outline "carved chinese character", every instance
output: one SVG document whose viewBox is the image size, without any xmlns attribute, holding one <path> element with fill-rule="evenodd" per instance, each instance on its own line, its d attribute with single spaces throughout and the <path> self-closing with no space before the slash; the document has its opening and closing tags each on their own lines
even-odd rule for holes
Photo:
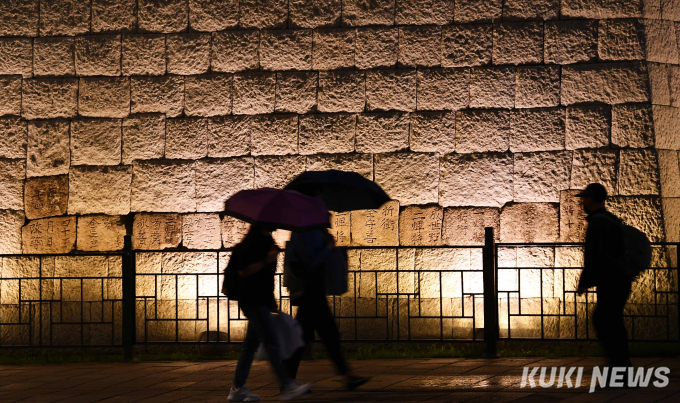
<svg viewBox="0 0 680 403">
<path fill-rule="evenodd" d="M 74 249 L 76 238 L 76 222 L 75 217 L 70 217 L 53 217 L 35 220 L 28 223 L 22 230 L 23 249 L 24 253 L 67 253 Z"/>
<path fill-rule="evenodd" d="M 359 246 L 396 246 L 399 242 L 399 232 L 396 218 L 399 207 L 398 201 L 390 201 L 376 210 L 362 210 L 352 211 L 350 220 L 351 236 L 351 244 Z"/>
<path fill-rule="evenodd" d="M 182 239 L 181 229 L 182 216 L 178 214 L 162 213 L 138 213 L 135 217 L 133 225 L 133 248 L 138 249 L 157 250 L 178 247 Z"/>
<path fill-rule="evenodd" d="M 401 244 L 409 246 L 424 245 L 439 245 L 441 242 L 441 224 L 443 216 L 442 208 L 438 206 L 423 207 L 415 206 L 407 206 L 400 214 L 400 236 Z"/>
</svg>

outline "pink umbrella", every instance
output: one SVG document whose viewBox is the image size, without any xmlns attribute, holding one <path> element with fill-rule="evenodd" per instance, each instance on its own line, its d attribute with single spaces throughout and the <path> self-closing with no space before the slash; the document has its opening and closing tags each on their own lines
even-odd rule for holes
<svg viewBox="0 0 680 403">
<path fill-rule="evenodd" d="M 225 204 L 225 213 L 229 215 L 250 223 L 260 224 L 272 227 L 294 231 L 304 231 L 312 229 L 329 227 L 329 213 L 322 201 L 316 198 L 304 195 L 295 191 L 270 188 L 263 188 L 251 190 L 241 190 L 228 199 Z"/>
</svg>

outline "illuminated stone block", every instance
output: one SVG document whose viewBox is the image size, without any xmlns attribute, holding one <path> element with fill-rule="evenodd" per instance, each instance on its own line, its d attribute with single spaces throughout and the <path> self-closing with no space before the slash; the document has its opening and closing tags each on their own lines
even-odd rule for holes
<svg viewBox="0 0 680 403">
<path fill-rule="evenodd" d="M 35 278 L 40 277 L 40 262 L 39 258 L 33 257 L 6 257 L 0 259 L 2 266 L 2 274 L 0 278 Z"/>
<path fill-rule="evenodd" d="M 24 194 L 24 202 L 26 217 L 30 220 L 52 216 L 66 215 L 68 196 L 68 176 L 64 175 L 61 176 L 50 176 L 46 177 L 30 178 L 26 180 Z"/>
<path fill-rule="evenodd" d="M 124 76 L 137 75 L 163 75 L 166 71 L 166 62 L 165 35 L 124 35 L 122 39 L 122 73 Z"/>
<path fill-rule="evenodd" d="M 418 94 L 417 99 L 417 110 L 456 110 L 466 108 L 469 102 L 469 93 L 470 73 L 469 69 L 432 69 L 430 70 L 419 70 L 417 75 L 418 79 L 417 90 Z"/>
<path fill-rule="evenodd" d="M 411 114 L 411 118 L 409 143 L 411 151 L 422 152 L 436 152 L 442 154 L 454 152 L 456 144 L 456 112 L 453 111 L 449 112 L 423 112 Z"/>
<path fill-rule="evenodd" d="M 676 29 L 673 22 L 664 20 L 643 20 L 645 25 L 645 38 L 646 60 L 660 63 L 677 64 L 680 60 L 680 56 L 678 46 L 677 36 L 675 35 Z M 677 2 L 671 7 L 669 2 L 669 9 L 677 9 Z"/>
<path fill-rule="evenodd" d="M 441 159 L 439 193 L 439 203 L 443 206 L 479 206 L 500 207 L 513 198 L 513 160 L 511 155 L 491 153 L 493 154 L 444 155 Z"/>
<path fill-rule="evenodd" d="M 372 113 L 368 114 L 361 114 L 357 116 L 356 137 L 356 151 L 366 153 L 375 153 L 399 151 L 408 148 L 409 136 L 409 115 L 405 113 Z"/>
<path fill-rule="evenodd" d="M 660 190 L 659 181 L 659 166 L 656 150 L 622 150 L 620 154 L 619 168 L 617 178 L 617 190 L 619 195 L 658 195 Z"/>
<path fill-rule="evenodd" d="M 140 31 L 145 32 L 154 32 L 167 33 L 184 31 L 187 27 L 189 18 L 188 17 L 189 10 L 186 0 L 173 0 L 158 2 L 151 0 L 140 0 L 138 3 L 138 23 Z"/>
<path fill-rule="evenodd" d="M 617 194 L 616 184 L 617 178 L 616 166 L 619 154 L 615 151 L 601 150 L 575 150 L 571 171 L 571 181 L 570 188 L 575 189 L 584 189 L 588 184 L 596 182 L 601 184 L 606 188 L 608 195 L 613 195 Z"/>
<path fill-rule="evenodd" d="M 338 212 L 330 212 L 331 214 L 330 222 L 332 227 L 328 230 L 334 238 L 337 246 L 349 246 L 351 243 L 351 212 L 336 213 Z"/>
<path fill-rule="evenodd" d="M 543 62 L 543 44 L 544 40 L 543 35 L 543 23 L 539 22 L 504 22 L 494 25 L 493 52 L 493 58 L 494 64 L 534 64 Z"/>
<path fill-rule="evenodd" d="M 4 21 L 0 31 L 0 36 L 38 36 L 38 29 L 39 15 L 38 11 L 39 5 L 39 0 L 37 0 L 22 2 L 8 2 L 0 6 L 0 20 Z"/>
<path fill-rule="evenodd" d="M 21 159 L 25 159 L 27 151 L 27 141 L 28 137 L 27 124 L 26 122 L 17 117 L 9 117 L 5 118 L 0 118 L 0 158 Z"/>
<path fill-rule="evenodd" d="M 284 112 L 303 114 L 313 111 L 316 107 L 317 103 L 317 95 L 318 73 L 314 72 L 284 72 L 277 74 L 276 87 L 276 97 L 275 108 L 276 112 Z"/>
<path fill-rule="evenodd" d="M 307 28 L 315 28 L 335 26 L 339 25 L 341 17 L 342 5 L 342 0 L 293 0 L 289 2 L 289 20 L 292 27 Z"/>
<path fill-rule="evenodd" d="M 377 250 L 362 250 L 360 259 L 361 273 L 358 279 L 358 298 L 376 298 L 376 294 L 396 292 L 396 283 L 397 254 L 395 249 L 379 249 Z"/>
<path fill-rule="evenodd" d="M 374 210 L 357 210 L 351 212 L 351 235 L 352 245 L 361 246 L 398 246 L 399 242 L 399 223 L 398 219 L 399 211 L 399 201 L 389 201 L 378 209 Z"/>
<path fill-rule="evenodd" d="M 261 114 L 274 113 L 276 81 L 276 73 L 259 73 L 242 73 L 234 75 L 233 86 L 233 113 L 250 115 Z"/>
<path fill-rule="evenodd" d="M 165 153 L 165 157 L 169 159 L 199 159 L 207 155 L 208 141 L 208 137 L 207 120 L 199 118 L 180 118 L 176 119 L 166 119 Z"/>
<path fill-rule="evenodd" d="M 220 220 L 218 214 L 188 214 L 183 216 L 182 233 L 182 245 L 190 249 L 219 249 L 221 242 Z"/>
<path fill-rule="evenodd" d="M 270 116 L 254 116 L 249 120 L 249 124 L 251 139 L 251 155 L 277 155 L 296 154 L 298 151 L 298 116 L 294 115 L 274 115 Z"/>
<path fill-rule="evenodd" d="M 399 200 L 402 205 L 436 203 L 438 199 L 437 191 L 438 187 L 437 169 L 439 165 L 439 158 L 436 154 L 416 153 L 396 153 L 392 154 L 380 154 L 375 156 L 375 180 L 394 200 Z"/>
<path fill-rule="evenodd" d="M 563 242 L 584 242 L 585 238 L 585 232 L 587 225 L 585 218 L 586 214 L 581 204 L 581 199 L 575 196 L 580 190 L 567 190 L 560 193 L 560 240 Z"/>
<path fill-rule="evenodd" d="M 251 157 L 242 157 L 244 158 L 221 159 L 207 159 L 197 161 L 194 167 L 195 174 L 196 188 L 197 211 L 201 212 L 208 211 L 220 211 L 224 210 L 224 204 L 228 198 L 240 190 L 253 188 L 254 175 L 253 172 L 253 161 Z"/>
<path fill-rule="evenodd" d="M 306 157 L 306 171 L 317 171 L 334 169 L 351 172 L 357 172 L 369 180 L 373 180 L 373 156 L 370 154 L 324 154 L 320 155 L 311 155 Z"/>
<path fill-rule="evenodd" d="M 186 75 L 199 74 L 203 74 L 208 71 L 210 64 L 210 46 L 211 36 L 207 33 L 181 33 L 181 34 L 166 35 L 166 49 L 167 71 L 170 74 Z"/>
<path fill-rule="evenodd" d="M 203 75 L 201 76 L 187 77 L 185 80 L 185 114 L 188 116 L 210 116 L 227 115 L 231 113 L 232 83 L 232 77 L 227 75 Z"/>
<path fill-rule="evenodd" d="M 92 215 L 78 217 L 77 224 L 77 249 L 84 251 L 114 251 L 123 249 L 124 237 L 126 233 L 125 225 L 120 216 Z"/>
<path fill-rule="evenodd" d="M 24 79 L 22 87 L 22 118 L 31 119 L 71 118 L 76 116 L 77 108 L 78 79 L 46 79 Z"/>
<path fill-rule="evenodd" d="M 27 225 L 22 228 L 22 249 L 24 253 L 68 253 L 74 249 L 76 240 L 76 217 L 59 217 L 45 218 L 32 221 Z"/>
<path fill-rule="evenodd" d="M 378 0 L 373 2 L 367 3 L 360 0 L 343 0 L 343 6 L 342 10 L 343 24 L 350 26 L 379 25 L 393 25 L 395 16 L 395 2 L 384 0 Z"/>
<path fill-rule="evenodd" d="M 564 67 L 562 71 L 561 104 L 566 105 L 587 102 L 601 102 L 609 104 L 615 104 L 631 102 L 645 102 L 649 100 L 648 79 L 646 66 L 639 63 L 599 63 Z"/>
<path fill-rule="evenodd" d="M 22 226 L 24 225 L 25 217 L 23 211 L 0 210 L 0 232 L 5 235 L 0 238 L 0 253 L 9 254 L 15 254 L 22 253 Z"/>
<path fill-rule="evenodd" d="M 652 107 L 645 105 L 614 105 L 612 108 L 612 115 L 611 138 L 612 145 L 623 148 L 642 148 L 651 147 L 654 142 L 652 132 L 653 128 Z"/>
<path fill-rule="evenodd" d="M 384 28 L 369 27 L 357 29 L 356 45 L 355 52 L 355 61 L 357 69 L 364 69 L 386 67 L 391 67 L 396 65 L 398 56 L 398 30 L 396 27 Z"/>
<path fill-rule="evenodd" d="M 384 70 L 368 71 L 366 74 L 366 110 L 371 111 L 380 110 L 385 111 L 389 110 L 412 111 L 416 110 L 416 96 L 417 78 L 415 70 L 408 70 Z"/>
<path fill-rule="evenodd" d="M 510 115 L 510 134 L 509 143 L 511 152 L 529 152 L 563 150 L 565 147 L 565 111 L 561 108 L 535 108 L 518 110 Z"/>
<path fill-rule="evenodd" d="M 0 209 L 20 210 L 24 209 L 23 195 L 24 191 L 24 180 L 26 176 L 26 163 L 22 160 L 8 160 L 0 159 Z"/>
<path fill-rule="evenodd" d="M 196 208 L 196 192 L 194 166 L 193 162 L 175 161 L 170 162 L 158 161 L 133 161 L 134 174 L 131 189 L 131 211 L 184 212 L 194 212 Z"/>
<path fill-rule="evenodd" d="M 496 240 L 498 240 L 500 235 L 499 231 L 500 221 L 500 210 L 496 208 L 456 207 L 444 209 L 443 214 L 442 240 L 445 245 L 482 245 L 484 241 L 485 227 L 493 227 Z"/>
<path fill-rule="evenodd" d="M 510 242 L 520 242 L 524 243 L 541 242 L 554 242 L 558 239 L 559 231 L 558 217 L 559 213 L 557 205 L 552 203 L 520 203 L 518 204 L 508 204 L 501 210 L 500 221 L 500 240 L 505 243 Z"/>
<path fill-rule="evenodd" d="M 314 70 L 329 70 L 354 68 L 354 46 L 356 30 L 343 28 L 344 29 L 330 29 L 314 30 L 313 39 L 314 44 L 312 61 Z"/>
<path fill-rule="evenodd" d="M 237 26 L 239 19 L 239 0 L 189 0 L 189 18 L 190 26 L 193 30 L 202 31 L 221 31 L 228 28 L 233 28 Z"/>
<path fill-rule="evenodd" d="M 120 119 L 88 119 L 73 121 L 71 127 L 71 165 L 119 165 L 121 161 L 121 152 L 122 128 Z"/>
<path fill-rule="evenodd" d="M 517 74 L 515 96 L 515 108 L 527 108 L 550 107 L 558 106 L 560 101 L 560 86 L 559 67 L 555 66 L 523 66 L 517 68 Z"/>
<path fill-rule="evenodd" d="M 637 60 L 645 58 L 644 46 L 643 27 L 637 20 L 605 20 L 600 22 L 598 34 L 598 47 L 599 59 L 605 61 L 628 60 Z"/>
<path fill-rule="evenodd" d="M 271 31 L 262 31 L 260 43 L 260 63 L 262 70 L 276 71 L 289 70 L 310 70 L 312 66 L 312 30 L 273 30 Z"/>
<path fill-rule="evenodd" d="M 168 117 L 175 117 L 181 115 L 183 110 L 184 98 L 184 78 L 180 76 L 166 76 L 162 77 L 137 77 L 131 78 L 131 113 L 164 113 Z"/>
<path fill-rule="evenodd" d="M 266 187 L 280 188 L 286 185 L 305 170 L 305 156 L 282 156 L 260 157 L 255 157 L 255 188 Z"/>
<path fill-rule="evenodd" d="M 422 207 L 414 206 L 407 206 L 399 215 L 400 244 L 404 246 L 427 245 L 440 245 L 442 238 L 442 231 L 443 209 L 437 206 Z"/>
<path fill-rule="evenodd" d="M 165 149 L 166 120 L 164 115 L 158 114 L 147 114 L 143 115 L 137 115 L 123 120 L 122 127 L 122 160 L 123 164 L 130 164 L 135 160 L 155 159 L 163 157 Z"/>
<path fill-rule="evenodd" d="M 395 20 L 397 24 L 416 24 L 420 25 L 429 24 L 444 25 L 452 22 L 454 15 L 454 0 L 448 0 L 441 1 L 437 0 L 405 0 L 397 3 Z"/>
<path fill-rule="evenodd" d="M 664 232 L 661 207 L 661 199 L 657 197 L 621 197 L 612 197 L 607 200 L 607 207 L 611 212 L 619 217 L 625 224 L 633 226 L 646 234 L 651 242 L 660 242 L 664 236 Z"/>
<path fill-rule="evenodd" d="M 611 111 L 609 106 L 594 105 L 585 107 L 577 106 L 568 107 L 566 117 L 566 140 L 565 145 L 568 150 L 583 148 L 598 148 L 607 146 L 609 144 Z"/>
<path fill-rule="evenodd" d="M 441 27 L 437 26 L 406 26 L 399 29 L 399 57 L 398 59 L 399 67 L 432 67 L 439 66 L 441 62 Z"/>
<path fill-rule="evenodd" d="M 488 24 L 476 24 L 472 25 L 453 25 L 442 27 L 442 67 L 458 67 L 484 65 L 491 61 L 492 51 L 492 25 Z"/>
<path fill-rule="evenodd" d="M 68 210 L 69 214 L 91 214 L 96 213 L 114 215 L 127 215 L 130 211 L 130 201 L 131 183 L 133 175 L 132 166 L 82 166 L 71 169 L 69 176 L 69 187 Z"/>
<path fill-rule="evenodd" d="M 512 116 L 508 111 L 498 110 L 491 111 L 477 110 L 464 110 L 457 113 L 456 132 L 457 130 L 456 147 L 456 151 L 460 153 L 487 152 L 491 151 L 504 152 L 508 150 L 511 133 L 511 120 Z M 516 131 L 521 133 L 521 127 L 517 127 Z"/>
<path fill-rule="evenodd" d="M 130 81 L 126 78 L 80 78 L 79 91 L 78 112 L 80 116 L 97 117 L 120 118 L 129 116 L 130 107 Z"/>
<path fill-rule="evenodd" d="M 502 13 L 502 0 L 489 0 L 485 1 L 471 0 L 459 0 L 454 3 L 454 21 L 457 23 L 493 21 L 500 18 Z"/>
<path fill-rule="evenodd" d="M 97 35 L 95 36 L 82 36 L 76 37 L 75 44 L 75 68 L 77 76 L 117 76 L 121 74 L 121 35 Z"/>
<path fill-rule="evenodd" d="M 318 79 L 318 110 L 321 112 L 363 112 L 365 105 L 365 72 L 343 71 L 320 71 Z"/>
<path fill-rule="evenodd" d="M 134 217 L 132 238 L 133 248 L 136 249 L 157 250 L 178 247 L 182 239 L 182 216 L 179 214 L 161 214 L 137 213 Z"/>
<path fill-rule="evenodd" d="M 249 154 L 251 147 L 250 143 L 251 139 L 250 128 L 250 117 L 246 116 L 227 116 L 223 117 L 208 118 L 208 157 L 231 157 Z"/>
<path fill-rule="evenodd" d="M 136 12 L 136 1 L 132 0 L 92 0 L 92 31 L 96 33 L 118 31 L 129 32 L 136 28 L 137 21 Z"/>
<path fill-rule="evenodd" d="M 470 87 L 470 107 L 475 108 L 513 108 L 515 96 L 516 67 L 476 67 L 471 70 Z"/>
<path fill-rule="evenodd" d="M 254 70 L 259 68 L 259 61 L 258 52 L 260 40 L 260 34 L 259 30 L 241 30 L 235 31 L 214 32 L 212 39 L 212 52 L 211 63 L 212 71 L 217 72 L 233 72 L 249 70 Z"/>
<path fill-rule="evenodd" d="M 90 22 L 91 12 L 89 3 L 76 0 L 68 0 L 54 1 L 40 0 L 40 30 L 41 36 L 70 36 L 87 33 L 90 28 Z"/>
<path fill-rule="evenodd" d="M 0 96 L 4 101 L 2 105 L 0 105 L 0 116 L 5 115 L 21 115 L 21 77 L 17 76 L 11 76 L 9 77 L 0 77 Z"/>
<path fill-rule="evenodd" d="M 29 78 L 33 76 L 33 47 L 31 38 L 2 38 L 0 41 L 0 74 L 5 75 L 21 75 L 25 78 Z"/>
<path fill-rule="evenodd" d="M 225 216 L 221 222 L 222 244 L 224 248 L 232 248 L 242 241 L 242 240 L 250 229 L 250 224 L 246 222 L 230 216 Z"/>
<path fill-rule="evenodd" d="M 572 157 L 572 153 L 568 151 L 521 153 L 514 154 L 514 176 L 513 181 L 515 202 L 559 202 L 559 195 L 561 190 L 569 188 L 569 183 Z"/>
</svg>

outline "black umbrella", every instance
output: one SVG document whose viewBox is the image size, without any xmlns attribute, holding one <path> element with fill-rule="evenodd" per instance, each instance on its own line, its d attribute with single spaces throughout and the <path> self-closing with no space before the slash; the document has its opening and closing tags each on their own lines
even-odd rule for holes
<svg viewBox="0 0 680 403">
<path fill-rule="evenodd" d="M 307 171 L 298 176 L 284 188 L 288 190 L 295 190 L 301 193 L 312 196 L 319 195 L 329 210 L 340 212 L 368 209 L 377 209 L 391 199 L 380 186 L 357 173 L 333 170 L 325 171 Z"/>
</svg>

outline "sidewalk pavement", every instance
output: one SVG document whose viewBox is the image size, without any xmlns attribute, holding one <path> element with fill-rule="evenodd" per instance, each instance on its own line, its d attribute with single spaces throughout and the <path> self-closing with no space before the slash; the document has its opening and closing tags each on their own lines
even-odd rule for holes
<svg viewBox="0 0 680 403">
<path fill-rule="evenodd" d="M 643 389 L 603 390 L 588 394 L 592 366 L 604 365 L 604 360 L 599 358 L 569 358 L 553 359 L 531 358 L 502 358 L 497 360 L 474 359 L 407 359 L 354 361 L 350 363 L 358 374 L 372 376 L 371 381 L 359 390 L 351 392 L 345 390 L 341 377 L 336 376 L 330 362 L 325 360 L 303 361 L 298 379 L 314 382 L 313 392 L 299 400 L 307 402 L 324 401 L 399 402 L 555 402 L 680 402 L 680 359 L 638 358 L 632 362 L 637 366 L 656 367 L 665 366 L 671 369 L 669 386 L 662 388 L 651 386 Z M 226 402 L 236 361 L 211 361 L 207 362 L 147 362 L 135 364 L 117 363 L 90 363 L 11 366 L 0 366 L 0 402 L 164 402 Z M 581 388 L 561 388 L 535 389 L 520 388 L 523 366 L 553 366 L 586 367 Z M 253 366 L 248 384 L 249 388 L 262 396 L 263 401 L 278 401 L 278 384 L 267 363 L 257 362 Z"/>
</svg>

